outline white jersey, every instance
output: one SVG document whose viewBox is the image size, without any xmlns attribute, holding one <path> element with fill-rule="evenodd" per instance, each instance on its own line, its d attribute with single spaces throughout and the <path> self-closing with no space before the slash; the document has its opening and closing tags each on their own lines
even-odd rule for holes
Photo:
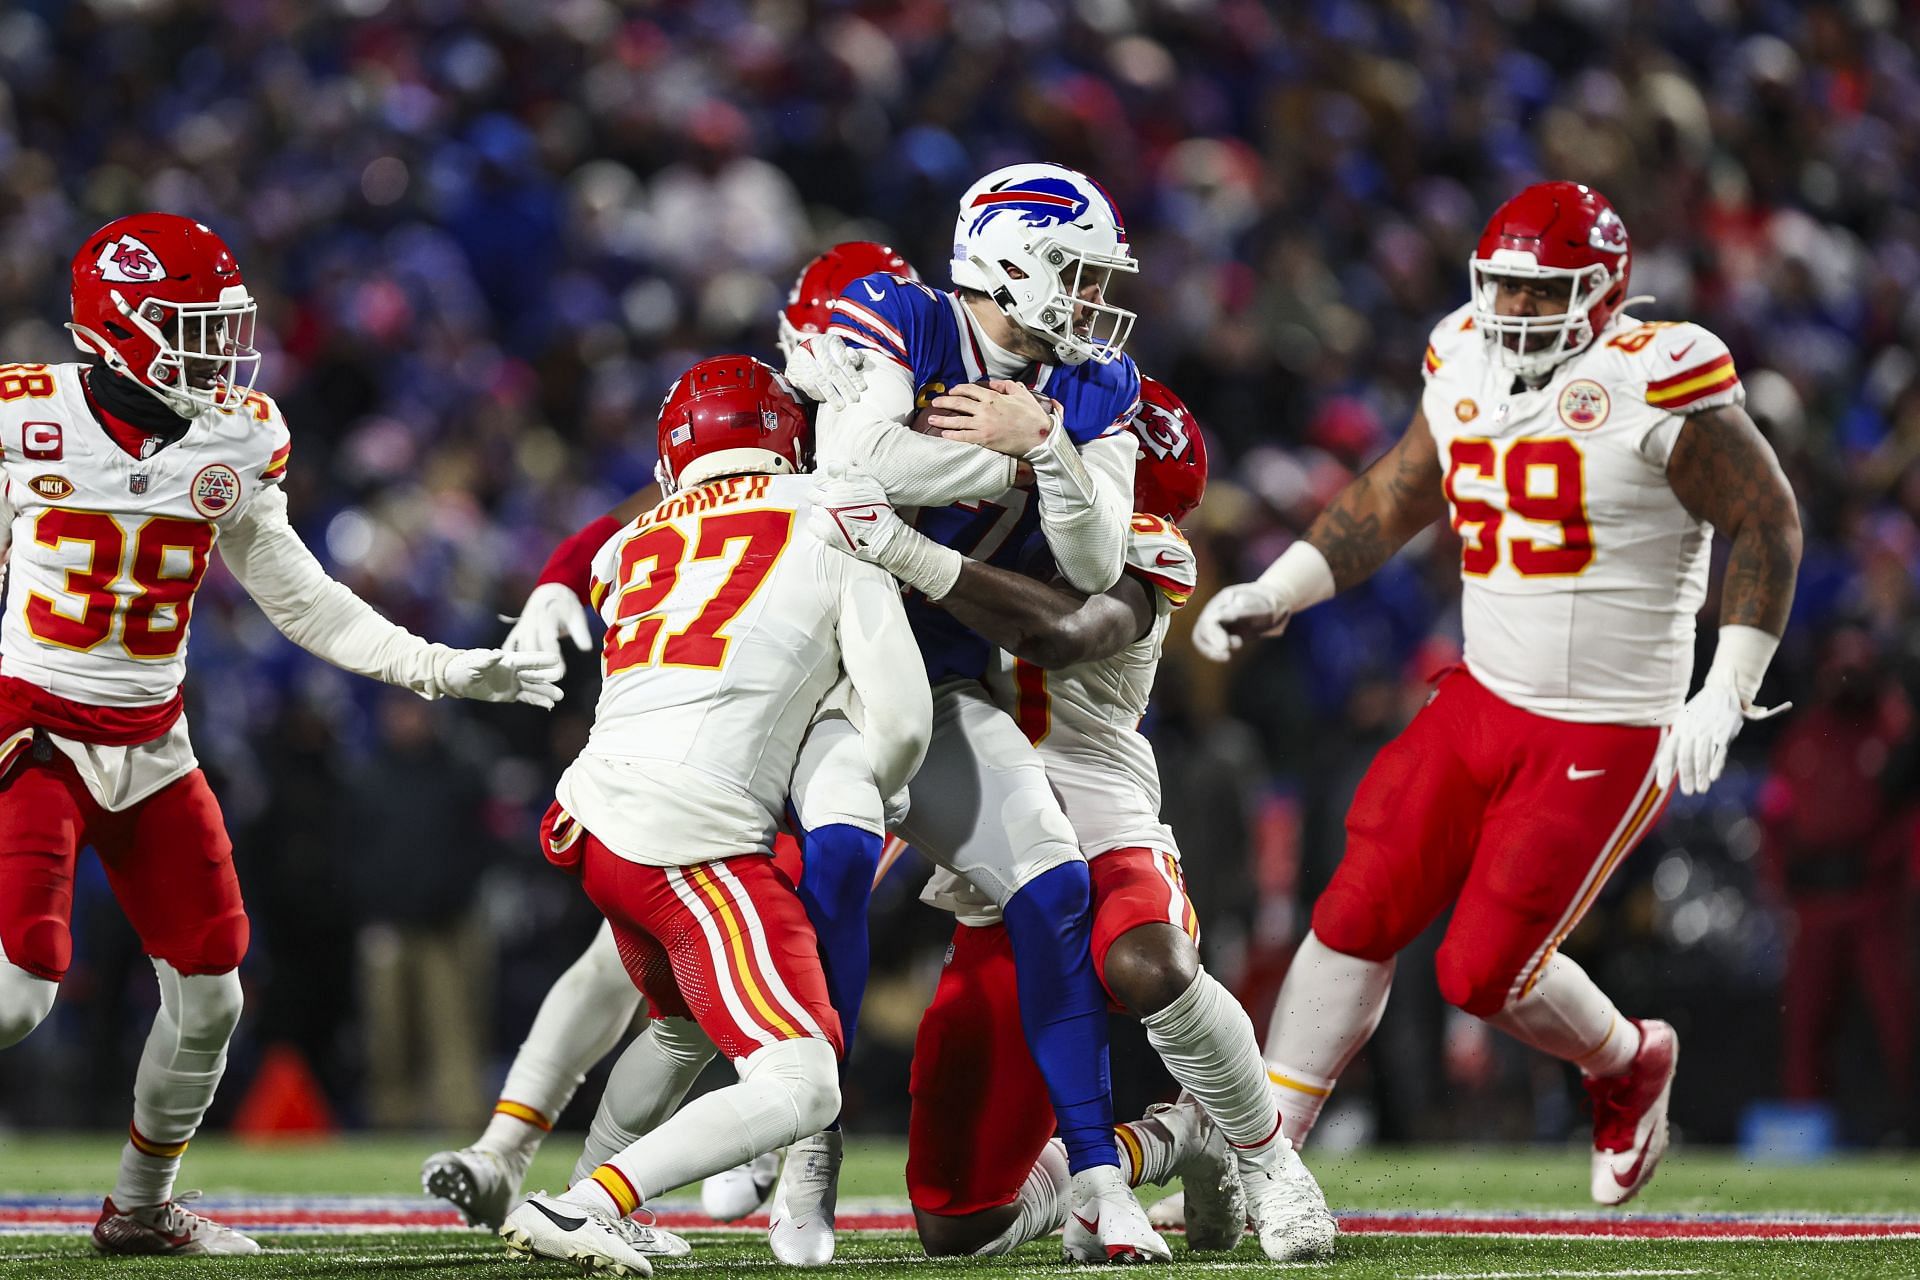
<svg viewBox="0 0 1920 1280">
<path fill-rule="evenodd" d="M 1437 325 L 1426 353 L 1422 407 L 1436 444 L 1453 525 L 1462 538 L 1464 658 L 1473 675 L 1503 700 L 1543 716 L 1578 722 L 1653 725 L 1667 723 L 1684 702 L 1692 670 L 1695 617 L 1706 596 L 1711 528 L 1685 510 L 1667 482 L 1666 465 L 1687 414 L 1743 402 L 1743 390 L 1724 342 L 1696 324 L 1644 323 L 1618 316 L 1585 351 L 1566 360 L 1539 389 L 1523 386 L 1496 363 L 1473 324 L 1472 307 L 1463 307 Z"/>
<path fill-rule="evenodd" d="M 994 697 L 1033 743 L 1084 855 L 1090 859 L 1120 848 L 1144 847 L 1180 856 L 1172 831 L 1160 818 L 1161 787 L 1152 745 L 1138 727 L 1146 711 L 1173 611 L 1187 601 L 1197 584 L 1197 565 L 1192 549 L 1176 526 L 1153 515 L 1135 514 L 1128 539 L 1126 570 L 1149 584 L 1156 614 L 1148 633 L 1115 654 L 1052 672 L 1003 652 L 989 673 L 988 686 Z M 993 900 L 950 871 L 937 868 L 921 898 L 928 904 L 952 912 L 965 924 L 980 925 L 999 920 Z"/>
<path fill-rule="evenodd" d="M 807 728 L 843 670 L 838 625 L 849 584 L 864 576 L 884 584 L 897 612 L 898 588 L 882 570 L 831 550 L 804 527 L 812 476 L 753 475 L 720 479 L 668 499 L 617 534 L 594 558 L 592 600 L 608 626 L 602 658 L 603 684 L 589 741 L 557 786 L 559 801 L 603 844 L 626 859 L 651 865 L 687 865 L 749 853 L 770 853 Z M 904 611 L 895 620 L 905 643 Z"/>
<path fill-rule="evenodd" d="M 143 458 L 120 446 L 93 415 L 81 379 L 85 364 L 0 366 L 0 468 L 11 519 L 4 623 L 0 625 L 0 671 L 72 701 L 105 708 L 151 707 L 172 700 L 184 679 L 192 605 L 219 536 L 263 490 L 284 475 L 290 450 L 287 428 L 273 400 L 257 392 L 230 411 L 208 410 L 192 421 L 182 439 Z"/>
</svg>

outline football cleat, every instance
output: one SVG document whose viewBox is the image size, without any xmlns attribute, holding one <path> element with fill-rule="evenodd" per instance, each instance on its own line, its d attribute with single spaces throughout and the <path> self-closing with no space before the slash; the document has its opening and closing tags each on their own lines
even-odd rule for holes
<svg viewBox="0 0 1920 1280">
<path fill-rule="evenodd" d="M 692 1247 L 676 1235 L 634 1220 L 606 1217 L 539 1191 L 525 1198 L 506 1217 L 498 1232 L 510 1249 L 524 1255 L 574 1263 L 585 1274 L 646 1277 L 652 1274 L 650 1256 L 685 1256 Z"/>
<path fill-rule="evenodd" d="M 1339 1228 L 1317 1183 L 1285 1135 L 1278 1135 L 1258 1152 L 1239 1152 L 1236 1159 L 1245 1188 L 1248 1211 L 1266 1257 L 1273 1262 L 1324 1261 L 1332 1257 Z"/>
<path fill-rule="evenodd" d="M 775 1259 L 787 1265 L 809 1267 L 825 1265 L 833 1260 L 836 1245 L 835 1226 L 838 1179 L 843 1157 L 843 1135 L 836 1130 L 807 1137 L 789 1148 L 774 1198 L 769 1227 L 769 1244 Z"/>
<path fill-rule="evenodd" d="M 1189 1154 L 1173 1171 L 1180 1177 L 1185 1198 L 1183 1218 L 1189 1251 L 1232 1251 L 1243 1241 L 1249 1209 L 1242 1179 L 1225 1138 L 1203 1107 L 1189 1099 L 1173 1104 L 1162 1104 L 1149 1108 L 1144 1123 L 1158 1122 L 1173 1131 L 1174 1147 Z"/>
<path fill-rule="evenodd" d="M 506 1160 L 492 1152 L 473 1147 L 435 1153 L 423 1162 L 421 1173 L 422 1188 L 427 1194 L 446 1201 L 463 1213 L 469 1225 L 497 1229 L 502 1225 L 508 1210 L 518 1196 L 522 1175 L 511 1168 Z"/>
<path fill-rule="evenodd" d="M 701 1205 L 704 1213 L 719 1222 L 734 1222 L 751 1214 L 764 1205 L 773 1191 L 781 1171 L 781 1151 L 775 1150 L 704 1180 L 701 1189 Z"/>
<path fill-rule="evenodd" d="M 1149 1224 L 1145 1213 L 1116 1166 L 1101 1164 L 1072 1175 L 1067 1218 L 1062 1233 L 1062 1257 L 1067 1262 L 1133 1264 L 1171 1261 L 1171 1250 Z"/>
<path fill-rule="evenodd" d="M 1642 1044 L 1627 1071 L 1615 1076 L 1585 1079 L 1584 1084 L 1592 1102 L 1594 1139 L 1591 1166 L 1591 1197 L 1602 1205 L 1622 1205 L 1631 1199 L 1650 1181 L 1667 1148 L 1669 1139 L 1668 1111 L 1671 1087 L 1677 1069 L 1678 1041 L 1673 1027 L 1661 1020 L 1635 1021 L 1642 1034 Z"/>
<path fill-rule="evenodd" d="M 1186 1218 L 1184 1190 L 1164 1197 L 1148 1207 L 1149 1224 L 1162 1231 L 1185 1228 Z"/>
<path fill-rule="evenodd" d="M 200 1192 L 188 1192 L 161 1204 L 120 1210 L 108 1197 L 90 1236 L 94 1250 L 105 1255 L 234 1256 L 260 1254 L 261 1245 L 237 1231 L 184 1208 L 185 1203 L 198 1198 Z"/>
</svg>

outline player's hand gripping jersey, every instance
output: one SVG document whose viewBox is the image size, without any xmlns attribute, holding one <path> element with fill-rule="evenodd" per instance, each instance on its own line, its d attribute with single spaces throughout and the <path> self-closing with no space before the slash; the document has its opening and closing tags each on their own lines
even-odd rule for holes
<svg viewBox="0 0 1920 1280">
<path fill-rule="evenodd" d="M 1684 702 L 1693 661 L 1695 618 L 1706 594 L 1711 528 L 1688 513 L 1667 483 L 1666 464 L 1688 413 L 1742 402 L 1743 391 L 1724 342 L 1696 324 L 1644 323 L 1619 315 L 1581 353 L 1567 360 L 1537 389 L 1519 383 L 1491 358 L 1465 306 L 1435 328 L 1425 359 L 1424 414 L 1435 439 L 1453 526 L 1461 535 L 1465 661 L 1477 679 L 1500 698 L 1541 715 L 1578 722 L 1648 725 L 1668 722 Z"/>
<path fill-rule="evenodd" d="M 593 599 L 608 627 L 602 656 L 603 685 L 589 742 L 557 787 L 561 805 L 614 852 L 638 863 L 682 866 L 771 849 L 803 739 L 822 699 L 845 670 L 869 707 L 924 707 L 927 696 L 893 580 L 879 569 L 831 552 L 804 528 L 810 475 L 744 475 L 715 480 L 670 497 L 608 541 L 594 561 Z M 886 795 L 901 787 L 919 762 L 874 760 L 875 781 Z"/>
<path fill-rule="evenodd" d="M 843 412 L 823 410 L 820 416 L 820 458 L 857 463 L 880 480 L 897 506 L 922 506 L 912 523 L 925 535 L 974 559 L 1018 570 L 1019 553 L 1043 527 L 1036 489 L 1013 485 L 1014 459 L 959 442 L 891 430 L 953 386 L 996 377 L 961 298 L 894 275 L 872 275 L 855 282 L 835 305 L 832 332 L 884 358 L 867 364 L 868 388 L 860 403 Z M 1108 363 L 1033 364 L 1018 379 L 1061 404 L 1066 436 L 1082 453 L 1087 479 L 1118 496 L 1131 490 L 1132 441 L 1121 438 L 1139 403 L 1139 374 L 1124 354 Z M 917 599 L 909 602 L 909 615 L 932 681 L 985 675 L 993 647 L 937 608 Z M 1116 510 L 1124 514 L 1127 500 L 1120 496 Z"/>
</svg>

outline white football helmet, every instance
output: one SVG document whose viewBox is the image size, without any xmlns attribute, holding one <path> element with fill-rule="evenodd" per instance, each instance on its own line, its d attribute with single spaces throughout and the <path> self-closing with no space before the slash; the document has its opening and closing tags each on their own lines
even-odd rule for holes
<svg viewBox="0 0 1920 1280">
<path fill-rule="evenodd" d="M 1118 209 L 1102 187 L 1081 172 L 1053 163 L 1024 163 L 997 169 L 977 181 L 961 198 L 955 233 L 951 278 L 956 287 L 976 290 L 990 297 L 1015 324 L 1047 340 L 1061 363 L 1110 362 L 1119 355 L 1137 316 L 1106 301 L 1106 288 L 1112 272 L 1137 272 Z"/>
</svg>

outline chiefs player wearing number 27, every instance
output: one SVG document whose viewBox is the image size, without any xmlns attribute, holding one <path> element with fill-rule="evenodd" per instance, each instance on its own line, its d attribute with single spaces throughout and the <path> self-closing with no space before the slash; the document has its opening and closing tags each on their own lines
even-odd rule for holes
<svg viewBox="0 0 1920 1280">
<path fill-rule="evenodd" d="M 1678 1038 L 1664 1022 L 1628 1020 L 1559 947 L 1615 869 L 1658 818 L 1673 788 L 1697 795 L 1714 781 L 1754 699 L 1788 616 L 1801 545 L 1794 498 L 1770 448 L 1742 408 L 1743 391 L 1726 344 L 1693 323 L 1643 323 L 1625 314 L 1631 254 L 1626 226 L 1605 198 L 1588 187 L 1558 181 L 1528 187 L 1494 213 L 1470 262 L 1471 301 L 1437 324 L 1424 357 L 1425 393 L 1404 438 L 1349 486 L 1257 581 L 1225 589 L 1204 608 L 1194 643 L 1214 660 L 1374 572 L 1416 533 L 1445 514 L 1460 535 L 1465 655 L 1404 732 L 1377 755 L 1349 810 L 1347 849 L 1281 991 L 1266 1051 L 1291 1136 L 1304 1139 L 1340 1072 L 1378 1023 L 1398 952 L 1451 904 L 1454 913 L 1436 960 L 1441 991 L 1451 1003 L 1582 1069 L 1595 1109 L 1590 1191 L 1600 1203 L 1622 1204 L 1646 1184 L 1664 1152 Z M 1688 700 L 1696 613 L 1705 599 L 1713 532 L 1731 541 L 1715 657 L 1702 689 Z"/>
<path fill-rule="evenodd" d="M 181 1157 L 213 1097 L 242 1004 L 238 968 L 249 930 L 220 809 L 194 757 L 181 707 L 192 607 L 214 551 L 287 637 L 334 664 L 436 697 L 447 695 L 550 706 L 558 697 L 559 657 L 433 645 L 389 622 L 326 574 L 290 527 L 282 484 L 290 454 L 288 431 L 273 400 L 250 389 L 261 358 L 250 343 L 256 307 L 229 248 L 206 226 L 171 214 L 140 214 L 111 222 L 88 238 L 72 262 L 72 334 L 92 363 L 0 365 L 0 533 L 8 564 L 0 675 L 0 1049 L 22 1040 L 49 1012 L 71 959 L 70 919 L 76 854 L 90 844 L 159 978 L 160 1006 L 136 1075 L 134 1110 L 118 1178 L 92 1234 L 105 1254 L 258 1253 L 255 1242 L 182 1206 L 172 1192 Z"/>
</svg>

